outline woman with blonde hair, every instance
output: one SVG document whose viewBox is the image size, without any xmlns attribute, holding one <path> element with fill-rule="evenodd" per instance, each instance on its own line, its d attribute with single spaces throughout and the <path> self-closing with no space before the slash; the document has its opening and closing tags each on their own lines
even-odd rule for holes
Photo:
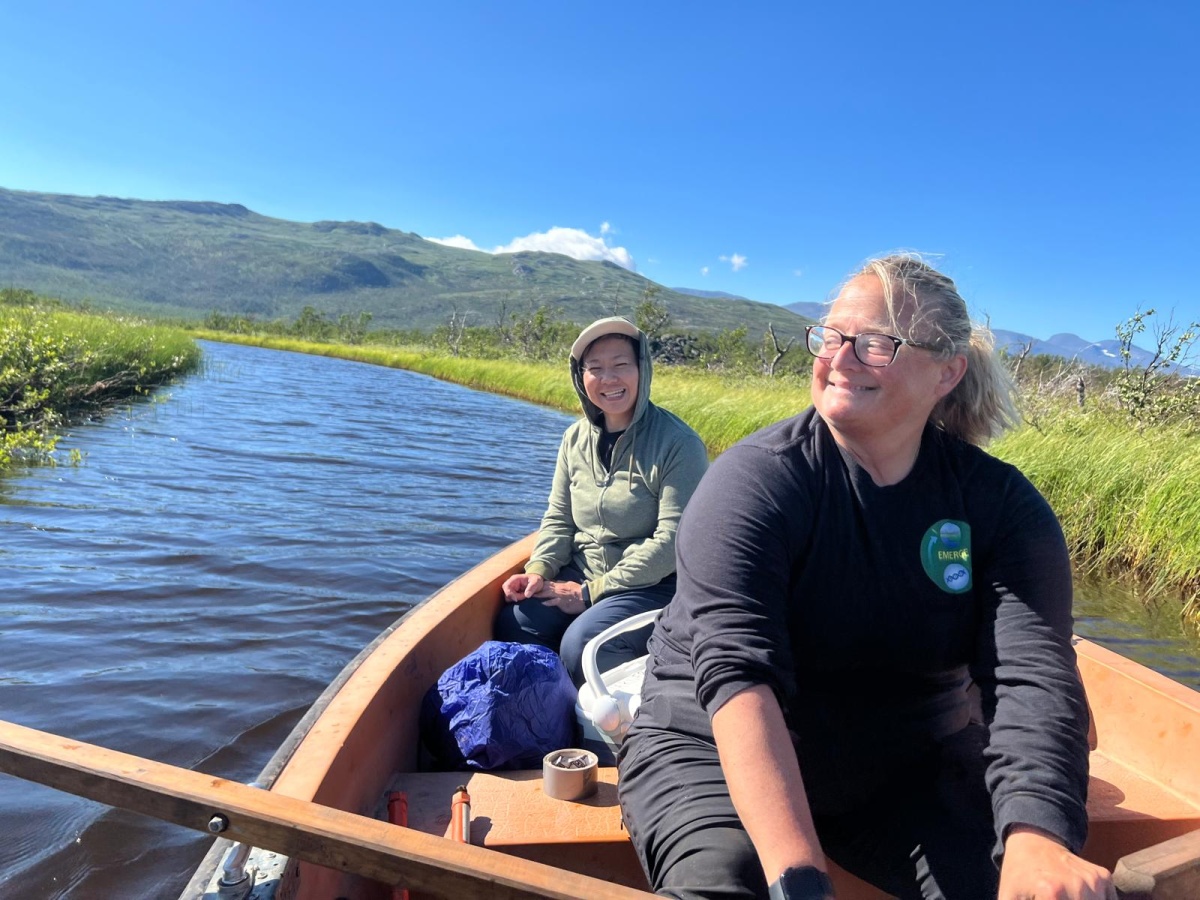
<svg viewBox="0 0 1200 900">
<path fill-rule="evenodd" d="M 869 261 L 843 285 L 824 322 L 806 330 L 813 362 L 812 407 L 741 441 L 712 463 L 682 519 L 677 541 L 677 591 L 653 632 L 641 708 L 621 749 L 619 794 L 626 825 L 655 891 L 675 898 L 824 898 L 832 896 L 826 859 L 899 898 L 1115 898 L 1108 873 L 1078 856 L 1086 836 L 1088 763 L 1086 707 L 1072 651 L 1071 577 L 1065 542 L 1053 512 L 1026 477 L 979 447 L 1015 421 L 1011 384 L 950 278 L 910 254 Z"/>
</svg>

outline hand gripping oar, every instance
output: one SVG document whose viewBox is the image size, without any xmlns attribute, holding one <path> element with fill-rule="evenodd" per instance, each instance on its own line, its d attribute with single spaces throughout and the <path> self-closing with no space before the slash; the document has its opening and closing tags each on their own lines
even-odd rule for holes
<svg viewBox="0 0 1200 900">
<path fill-rule="evenodd" d="M 207 775 L 0 721 L 0 771 L 100 802 L 321 865 L 442 898 L 486 897 L 504 900 L 647 900 L 651 894 L 496 852 Z"/>
</svg>

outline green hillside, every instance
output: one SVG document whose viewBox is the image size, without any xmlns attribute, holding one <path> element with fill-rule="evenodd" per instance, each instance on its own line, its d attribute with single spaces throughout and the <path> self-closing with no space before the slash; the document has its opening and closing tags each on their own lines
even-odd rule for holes
<svg viewBox="0 0 1200 900">
<path fill-rule="evenodd" d="M 144 314 L 198 319 L 214 311 L 266 319 L 292 319 L 307 305 L 330 316 L 370 312 L 373 327 L 435 327 L 456 312 L 468 315 L 469 324 L 490 324 L 503 314 L 542 304 L 557 310 L 565 320 L 583 322 L 616 312 L 630 314 L 654 282 L 609 262 L 581 262 L 559 254 L 528 252 L 497 255 L 442 246 L 414 234 L 372 223 L 326 221 L 303 223 L 264 217 L 240 205 L 185 201 L 145 201 L 0 190 L 0 285 L 26 288 L 55 297 Z M 807 320 L 781 307 L 740 299 L 698 297 L 663 288 L 656 299 L 667 306 L 676 327 L 716 332 L 745 325 L 753 337 L 771 322 L 782 335 L 796 334 Z"/>
</svg>

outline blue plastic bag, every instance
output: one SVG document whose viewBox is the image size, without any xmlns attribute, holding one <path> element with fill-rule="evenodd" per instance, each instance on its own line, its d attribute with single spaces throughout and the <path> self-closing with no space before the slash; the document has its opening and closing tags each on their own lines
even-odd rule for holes
<svg viewBox="0 0 1200 900">
<path fill-rule="evenodd" d="M 446 670 L 424 697 L 421 713 L 421 734 L 427 748 L 443 768 L 483 770 L 540 768 L 545 754 L 574 744 L 576 690 L 558 654 L 541 646 L 491 640 Z"/>
</svg>

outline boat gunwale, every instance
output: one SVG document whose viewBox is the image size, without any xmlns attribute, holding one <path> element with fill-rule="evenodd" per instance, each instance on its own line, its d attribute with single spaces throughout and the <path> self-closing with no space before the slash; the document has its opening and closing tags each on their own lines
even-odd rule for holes
<svg viewBox="0 0 1200 900">
<path fill-rule="evenodd" d="M 537 532 L 499 550 L 443 586 L 400 615 L 352 658 L 318 696 L 265 765 L 255 781 L 262 787 L 298 799 L 313 800 L 334 764 L 345 740 L 313 740 L 314 729 L 320 721 L 325 735 L 337 735 L 338 726 L 326 720 L 326 716 L 337 717 L 340 724 L 360 721 L 371 699 L 348 701 L 342 693 L 352 681 L 360 688 L 354 694 L 362 696 L 360 679 L 377 679 L 376 684 L 382 685 L 420 644 L 422 639 L 437 628 L 449 606 L 477 601 L 478 596 L 494 578 L 480 578 L 486 572 L 494 572 L 498 557 L 519 556 L 522 563 L 527 559 Z M 180 900 L 192 900 L 204 896 L 233 841 L 216 838 L 180 894 Z M 314 784 L 312 778 L 295 777 L 281 783 L 281 775 L 291 767 L 293 772 L 305 769 L 309 764 L 318 766 L 322 777 Z M 435 615 L 420 634 L 412 629 L 414 619 L 423 619 Z M 362 671 L 369 659 L 374 661 L 365 675 Z M 405 636 L 396 640 L 396 634 L 403 627 Z M 343 804 L 324 802 L 328 805 L 344 808 Z M 386 657 L 391 664 L 381 662 Z"/>
<path fill-rule="evenodd" d="M 1195 807 L 1200 816 L 1200 766 L 1185 764 L 1184 759 L 1200 759 L 1200 692 L 1144 665 L 1090 640 L 1076 638 L 1075 649 L 1098 739 L 1096 751 Z M 1161 734 L 1153 734 L 1148 726 L 1161 727 Z"/>
<path fill-rule="evenodd" d="M 312 723 L 302 742 L 296 747 L 271 789 L 293 797 L 342 808 L 348 807 L 332 798 L 320 799 L 325 784 L 352 736 L 385 701 L 384 690 L 398 677 L 407 674 L 406 667 L 427 641 L 449 627 L 453 614 L 482 601 L 483 594 L 496 586 L 494 602 L 488 608 L 495 610 L 501 601 L 497 582 L 525 563 L 536 536 L 535 532 L 503 548 L 440 589 L 407 612 L 388 629 L 371 652 L 364 654 L 350 675 Z M 477 641 L 463 653 L 478 646 Z M 486 623 L 490 631 L 491 615 Z"/>
</svg>

